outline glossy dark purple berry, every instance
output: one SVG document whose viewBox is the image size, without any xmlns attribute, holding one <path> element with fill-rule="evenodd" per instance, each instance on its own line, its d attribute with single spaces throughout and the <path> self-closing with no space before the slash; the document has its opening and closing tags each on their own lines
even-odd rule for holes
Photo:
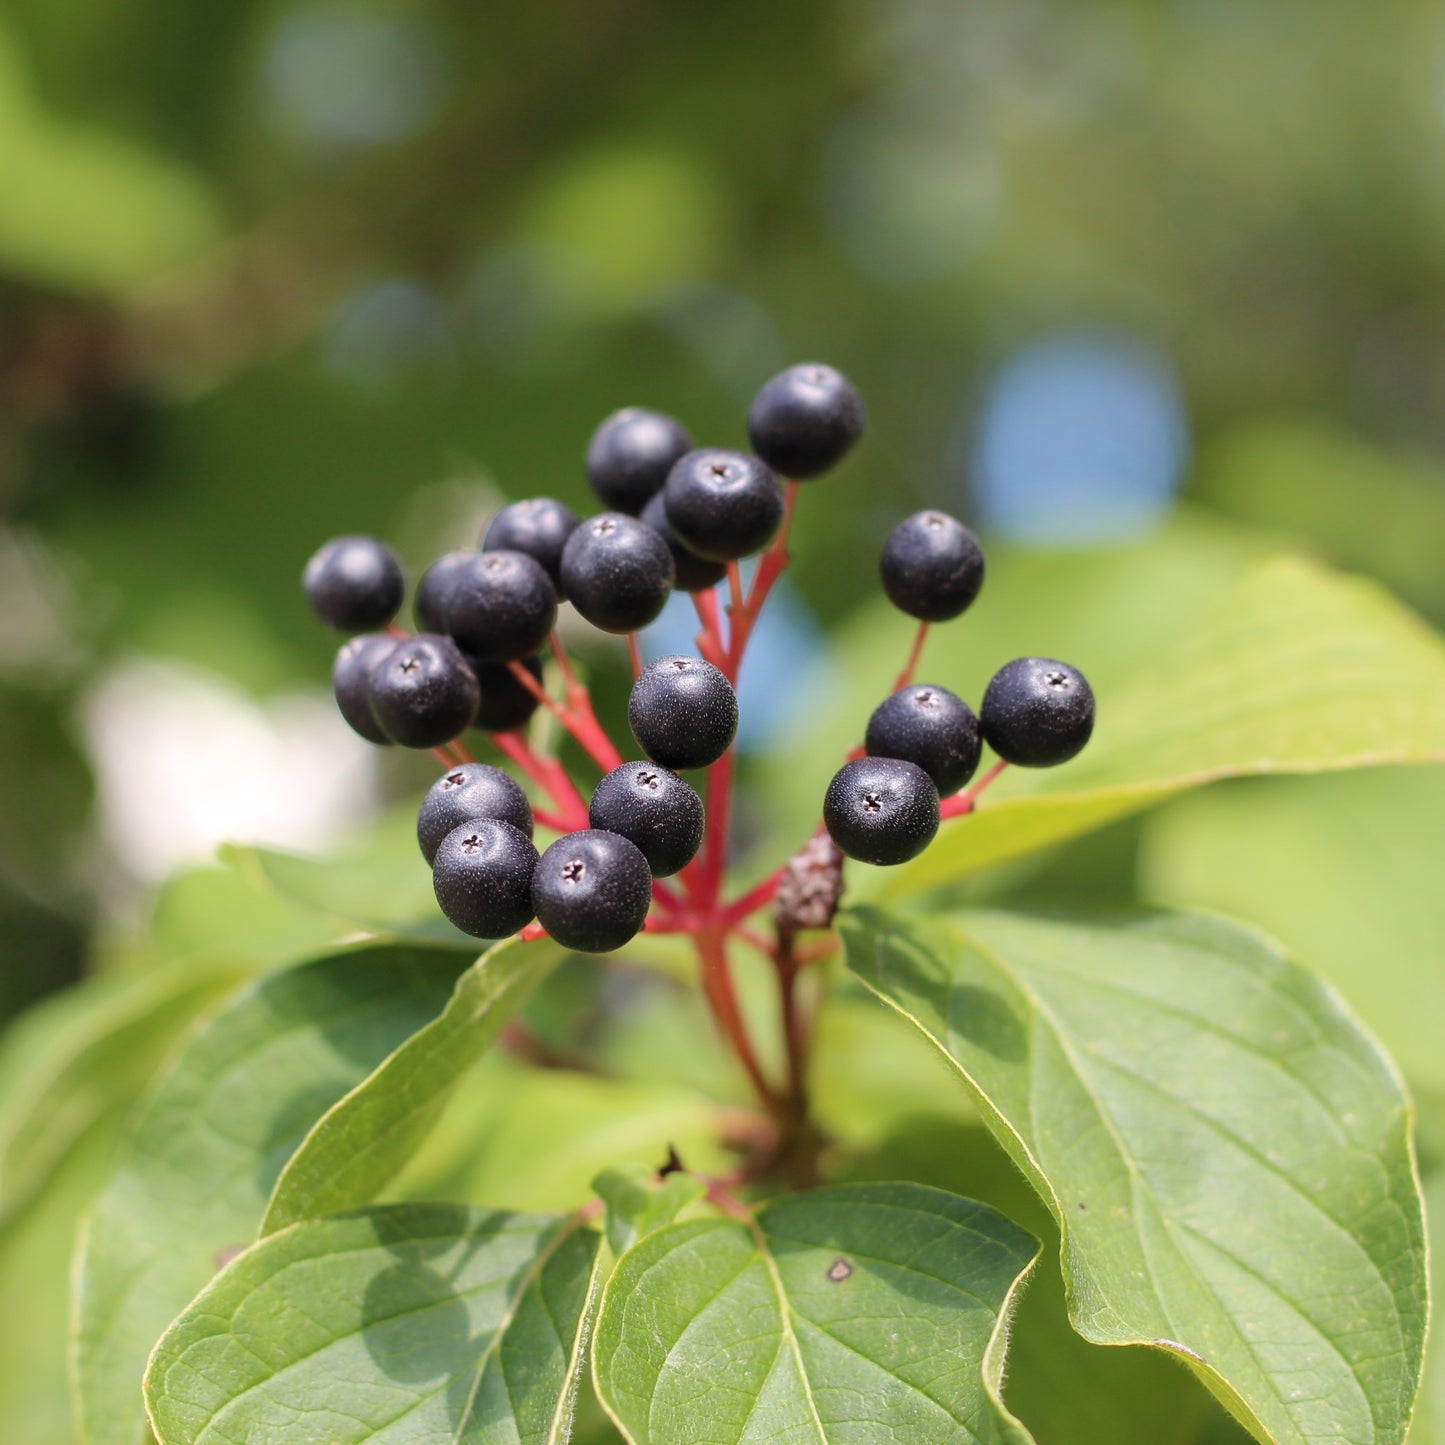
<svg viewBox="0 0 1445 1445">
<path fill-rule="evenodd" d="M 702 799 L 686 781 L 664 766 L 649 761 L 626 763 L 601 779 L 592 797 L 588 816 L 592 827 L 621 835 L 640 848 L 654 877 L 670 876 L 686 866 L 697 853 L 703 841 L 705 817 Z"/>
<path fill-rule="evenodd" d="M 823 812 L 825 825 L 834 842 L 848 856 L 862 862 L 883 866 L 902 864 L 922 852 L 934 838 L 940 823 L 939 795 L 929 775 L 915 764 L 900 759 L 867 757 L 848 762 L 833 778 L 825 796 Z"/>
<path fill-rule="evenodd" d="M 726 676 L 714 665 L 694 656 L 669 655 L 652 662 L 633 683 L 628 706 L 629 724 L 640 747 L 650 759 L 672 769 L 707 768 L 729 749 L 738 728 L 738 707 L 736 695 Z"/>
<path fill-rule="evenodd" d="M 391 740 L 382 732 L 371 710 L 371 672 L 397 644 L 395 638 L 383 633 L 370 633 L 354 637 L 342 645 L 337 654 L 332 672 L 333 693 L 342 717 L 356 733 L 368 741 L 380 745 L 388 745 Z"/>
<path fill-rule="evenodd" d="M 691 552 L 678 541 L 667 521 L 664 496 L 660 491 L 644 506 L 640 519 L 659 533 L 667 543 L 673 559 L 675 574 L 675 589 L 688 592 L 700 591 L 714 586 L 726 576 L 726 563 L 702 558 Z"/>
<path fill-rule="evenodd" d="M 413 601 L 413 614 L 419 631 L 443 634 L 446 630 L 443 603 L 446 591 L 455 575 L 479 555 L 475 551 L 459 550 L 443 554 L 431 563 L 418 581 Z"/>
<path fill-rule="evenodd" d="M 587 474 L 594 490 L 607 509 L 637 515 L 649 499 L 662 489 L 672 465 L 693 446 L 692 438 L 679 421 L 665 414 L 639 407 L 627 407 L 603 420 L 592 436 L 587 453 Z"/>
<path fill-rule="evenodd" d="M 636 517 L 609 511 L 584 522 L 573 532 L 564 550 L 561 567 L 564 593 L 584 619 L 606 632 L 624 633 L 642 628 L 658 617 L 670 594 L 675 574 L 670 550 L 659 534 Z"/>
<path fill-rule="evenodd" d="M 392 741 L 411 748 L 430 748 L 449 742 L 471 725 L 479 704 L 479 688 L 474 672 L 450 638 L 429 634 L 420 634 L 396 643 L 371 671 L 370 706 L 379 729 Z"/>
<path fill-rule="evenodd" d="M 983 738 L 999 757 L 1012 764 L 1029 767 L 1047 767 L 1067 762 L 1078 754 L 1089 741 L 1095 721 L 1095 697 L 1086 679 L 1076 668 L 1056 660 L 1030 657 L 1017 659 L 999 670 L 987 686 L 980 711 Z"/>
<path fill-rule="evenodd" d="M 467 822 L 487 818 L 507 823 L 530 839 L 534 823 L 531 805 L 526 795 L 512 777 L 499 768 L 483 763 L 472 762 L 451 768 L 435 782 L 424 797 L 417 817 L 417 839 L 427 863 L 433 863 L 442 842 L 452 830 Z"/>
<path fill-rule="evenodd" d="M 753 399 L 747 419 L 752 449 L 780 476 L 800 480 L 817 477 L 835 466 L 861 437 L 867 423 L 862 397 L 851 381 L 835 368 L 819 363 L 804 363 L 790 367 L 767 382 Z"/>
<path fill-rule="evenodd" d="M 894 529 L 885 542 L 879 565 L 883 587 L 893 604 L 908 615 L 930 623 L 948 621 L 960 615 L 976 599 L 985 578 L 984 553 L 972 532 L 956 519 L 938 510 L 925 510 L 908 517 Z"/>
<path fill-rule="evenodd" d="M 901 759 L 915 764 L 928 773 L 940 795 L 947 796 L 961 789 L 976 772 L 981 752 L 980 723 L 970 706 L 952 691 L 933 684 L 915 684 L 895 691 L 875 709 L 866 728 L 865 745 L 870 756 Z"/>
<path fill-rule="evenodd" d="M 404 579 L 398 556 L 386 545 L 369 536 L 351 535 L 328 540 L 307 562 L 302 583 L 312 609 L 324 623 L 342 632 L 362 632 L 381 628 L 394 619 L 404 595 Z"/>
<path fill-rule="evenodd" d="M 562 553 L 567 540 L 580 522 L 577 513 L 563 503 L 547 496 L 513 502 L 499 511 L 485 530 L 481 544 L 483 551 L 510 550 L 528 554 L 543 567 L 556 587 L 560 589 L 560 566 Z"/>
<path fill-rule="evenodd" d="M 528 836 L 509 824 L 492 818 L 466 821 L 444 836 L 433 861 L 433 891 L 443 912 L 456 927 L 471 936 L 490 939 L 506 937 L 525 927 L 533 919 L 532 888 L 539 854 Z"/>
<path fill-rule="evenodd" d="M 623 836 L 603 830 L 590 829 L 569 834 L 553 843 L 540 858 L 532 882 L 532 907 L 547 932 L 563 947 L 583 953 L 605 953 L 623 946 L 642 929 L 651 901 L 652 877 L 644 854 Z"/>
<path fill-rule="evenodd" d="M 533 558 L 521 552 L 497 550 L 479 553 L 456 568 L 446 584 L 442 605 L 447 631 L 465 653 L 481 661 L 502 663 L 534 656 L 547 642 L 557 619 L 557 593 L 546 570 Z"/>
<path fill-rule="evenodd" d="M 538 697 L 515 677 L 509 665 L 472 661 L 480 689 L 480 703 L 473 727 L 488 733 L 510 732 L 519 729 L 528 722 L 540 704 Z M 533 656 L 520 664 L 541 684 L 543 673 L 541 659 Z"/>
<path fill-rule="evenodd" d="M 713 449 L 690 452 L 678 461 L 669 474 L 664 491 L 666 519 L 677 541 L 696 554 L 715 561 L 737 560 L 763 549 L 777 532 L 784 516 L 784 498 L 779 482 L 765 463 L 746 453 Z"/>
</svg>

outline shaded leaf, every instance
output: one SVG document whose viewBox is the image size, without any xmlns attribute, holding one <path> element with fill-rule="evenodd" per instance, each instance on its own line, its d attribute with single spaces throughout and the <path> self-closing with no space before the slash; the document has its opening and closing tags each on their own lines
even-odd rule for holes
<svg viewBox="0 0 1445 1445">
<path fill-rule="evenodd" d="M 1425 1324 L 1423 1228 L 1406 1099 L 1386 1059 L 1327 988 L 1252 933 L 1210 918 L 1142 914 L 1094 924 L 969 911 L 918 923 L 863 909 L 843 922 L 850 967 L 934 1041 L 972 1090 L 985 1119 L 1059 1220 L 1072 1323 L 1087 1339 L 1106 1344 L 1149 1343 L 1180 1354 L 1260 1437 L 1287 1445 L 1340 1438 L 1385 1445 L 1403 1438 L 1419 1377 Z"/>
<path fill-rule="evenodd" d="M 262 1225 L 263 1235 L 308 1218 L 369 1204 L 412 1156 L 439 1117 L 459 1079 L 481 1055 L 563 953 L 550 939 L 524 944 L 510 938 L 495 945 L 462 974 L 443 1012 L 388 1056 L 320 1117 L 275 1183 Z"/>
<path fill-rule="evenodd" d="M 594 1377 L 602 1400 L 632 1445 L 674 1445 L 679 1440 L 873 1442 L 883 1439 L 1027 1444 L 1029 1438 L 999 1400 L 1006 1322 L 1015 1291 L 1038 1253 L 1034 1239 L 985 1205 L 919 1186 L 894 1184 L 840 1186 L 771 1202 L 749 1224 L 726 1218 L 673 1224 L 645 1237 L 620 1260 L 604 1292 L 594 1347 Z"/>
<path fill-rule="evenodd" d="M 1047 846 L 1143 809 L 1186 789 L 1230 776 L 1338 770 L 1390 763 L 1445 761 L 1445 642 L 1377 585 L 1292 559 L 1275 559 L 1254 569 L 1190 635 L 1157 652 L 1129 686 L 1100 695 L 1097 730 L 1087 750 L 1075 762 L 1050 770 L 1009 769 L 970 816 L 947 824 L 926 853 L 878 882 L 891 896 L 916 891 Z"/>
<path fill-rule="evenodd" d="M 161 1445 L 188 1445 L 227 1440 L 349 1442 L 414 1440 L 474 1442 L 478 1445 L 562 1445 L 568 1438 L 601 1237 L 572 1220 L 509 1214 L 449 1205 L 389 1206 L 297 1224 L 254 1245 L 209 1285 L 162 1337 L 146 1375 L 146 1403 Z"/>
<path fill-rule="evenodd" d="M 270 1188 L 289 1155 L 317 1117 L 411 1033 L 436 1016 L 469 955 L 454 951 L 386 946 L 332 955 L 265 980 L 227 1005 L 186 1049 L 145 1106 L 114 1174 L 101 1193 L 83 1234 L 78 1261 L 74 1360 L 81 1437 L 89 1445 L 134 1445 L 141 1427 L 140 1381 L 148 1354 L 164 1327 L 219 1268 L 226 1253 L 243 1247 L 253 1238 Z"/>
</svg>

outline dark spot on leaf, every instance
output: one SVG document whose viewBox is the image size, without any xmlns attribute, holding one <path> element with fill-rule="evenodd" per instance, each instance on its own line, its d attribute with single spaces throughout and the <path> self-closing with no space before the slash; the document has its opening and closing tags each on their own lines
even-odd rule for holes
<svg viewBox="0 0 1445 1445">
<path fill-rule="evenodd" d="M 848 1279 L 854 1271 L 853 1265 L 845 1257 L 839 1256 L 828 1269 L 827 1278 L 832 1282 L 839 1283 Z"/>
</svg>

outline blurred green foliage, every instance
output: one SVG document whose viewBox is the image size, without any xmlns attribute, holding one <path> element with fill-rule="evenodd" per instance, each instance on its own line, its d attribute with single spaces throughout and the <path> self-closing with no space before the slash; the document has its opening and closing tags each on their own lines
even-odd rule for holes
<svg viewBox="0 0 1445 1445">
<path fill-rule="evenodd" d="M 581 451 L 601 415 L 635 401 L 678 412 L 701 439 L 736 446 L 750 392 L 785 361 L 818 355 L 854 375 L 871 409 L 868 441 L 837 476 L 807 491 L 795 538 L 797 594 L 847 645 L 831 659 L 834 698 L 885 686 L 908 629 L 876 605 L 870 574 L 882 529 L 925 501 L 976 514 L 978 435 L 1001 364 L 1053 335 L 1123 335 L 1161 357 L 1189 418 L 1185 505 L 1158 531 L 1075 554 L 996 545 L 981 609 L 932 655 L 952 667 L 978 651 L 1054 647 L 1091 668 L 1105 709 L 1114 662 L 1168 648 L 1177 628 L 1262 551 L 1301 550 L 1377 577 L 1438 625 L 1445 619 L 1445 24 L 1424 0 L 901 0 L 700 6 L 565 0 L 545 7 L 395 0 L 11 0 L 0 17 L 0 822 L 0 1020 L 87 968 L 124 975 L 272 966 L 343 935 L 356 910 L 338 894 L 325 923 L 293 906 L 316 885 L 305 865 L 266 858 L 184 876 L 163 892 L 91 817 L 98 723 L 85 705 L 98 678 L 138 654 L 220 673 L 258 701 L 323 682 L 332 644 L 303 612 L 296 579 L 311 548 L 335 531 L 374 530 L 396 541 L 414 569 L 469 535 L 495 497 L 546 491 L 585 506 Z M 967 886 L 994 898 L 1037 890 L 1208 905 L 1258 921 L 1338 983 L 1401 1061 L 1422 1100 L 1427 1169 L 1445 1168 L 1438 1035 L 1445 901 L 1432 882 L 1442 851 L 1438 775 L 1234 783 Z M 0 1435 L 69 1445 L 58 1352 L 66 1243 L 123 1098 L 76 1120 L 85 1149 L 50 1186 L 49 1207 L 0 1253 L 0 1298 L 45 1297 L 32 1318 L 5 1304 Z M 824 777 L 791 761 L 786 773 L 754 765 L 743 817 L 758 840 L 798 837 Z M 613 1037 L 587 1042 L 640 1079 L 639 1048 L 680 1049 L 650 985 Z M 627 684 L 620 650 L 584 640 L 583 651 L 614 722 Z M 388 825 L 352 850 L 372 870 L 406 853 L 405 829 Z M 426 767 L 384 757 L 382 801 L 413 797 Z M 406 912 L 419 896 L 404 882 L 384 898 L 364 870 L 352 880 L 367 905 Z M 843 1104 L 871 1145 L 894 1119 Z M 472 1172 L 491 1178 L 508 1167 L 500 1135 Z M 561 1085 L 535 1099 L 537 1119 L 571 1110 Z M 202 799 L 227 755 L 191 775 Z M 42 1010 L 15 1037 L 48 1037 Z"/>
</svg>

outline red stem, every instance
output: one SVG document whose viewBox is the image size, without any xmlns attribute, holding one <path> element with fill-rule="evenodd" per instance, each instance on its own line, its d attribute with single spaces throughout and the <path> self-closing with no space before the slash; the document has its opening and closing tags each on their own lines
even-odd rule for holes
<svg viewBox="0 0 1445 1445">
<path fill-rule="evenodd" d="M 1000 775 L 1009 766 L 1005 760 L 998 760 L 986 774 L 954 797 L 944 800 L 940 808 L 940 818 L 947 819 L 966 815 L 973 810 L 979 797 Z"/>
<path fill-rule="evenodd" d="M 722 669 L 726 667 L 726 659 L 723 647 L 721 617 L 715 591 L 710 588 L 690 594 L 703 629 L 695 640 L 703 658 Z"/>
<path fill-rule="evenodd" d="M 786 871 L 785 866 L 779 868 L 725 908 L 723 914 L 724 923 L 731 928 L 772 901 Z"/>
<path fill-rule="evenodd" d="M 538 786 L 550 793 L 567 826 L 561 831 L 573 831 L 588 827 L 588 810 L 585 802 L 563 766 L 554 758 L 540 758 L 520 733 L 499 733 L 491 736 L 495 746 Z"/>
<path fill-rule="evenodd" d="M 640 677 L 644 669 L 644 664 L 638 635 L 635 631 L 627 633 L 627 642 L 634 679 Z"/>
<path fill-rule="evenodd" d="M 725 936 L 717 929 L 703 929 L 695 935 L 701 962 L 701 978 L 704 995 L 721 1030 L 737 1055 L 761 1099 L 772 1105 L 776 1097 L 762 1071 L 738 1005 L 728 960 Z"/>
<path fill-rule="evenodd" d="M 731 619 L 727 672 L 730 680 L 736 682 L 749 638 L 770 592 L 789 564 L 790 558 L 787 547 L 800 484 L 796 481 L 790 481 L 785 485 L 783 522 L 777 537 L 762 558 L 745 603 L 741 598 L 740 579 L 736 573 L 736 564 L 729 564 L 730 585 L 734 584 L 734 600 L 730 609 Z"/>
<path fill-rule="evenodd" d="M 917 629 L 910 652 L 903 668 L 893 684 L 893 691 L 897 691 L 909 685 L 917 668 L 929 633 L 930 624 L 922 620 Z"/>
<path fill-rule="evenodd" d="M 507 664 L 514 677 L 545 706 L 550 710 L 604 772 L 609 772 L 622 764 L 621 755 L 596 718 L 586 688 L 574 681 L 569 687 L 569 703 L 565 705 L 554 700 L 521 663 L 514 661 Z"/>
</svg>

